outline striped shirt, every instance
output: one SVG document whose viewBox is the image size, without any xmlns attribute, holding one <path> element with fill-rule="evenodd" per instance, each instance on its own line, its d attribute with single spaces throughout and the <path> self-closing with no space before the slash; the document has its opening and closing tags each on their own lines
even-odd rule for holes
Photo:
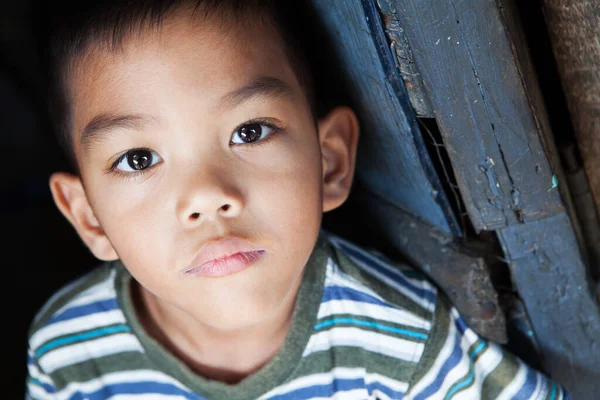
<svg viewBox="0 0 600 400">
<path fill-rule="evenodd" d="M 40 312 L 33 322 L 29 339 L 27 393 L 28 399 L 117 399 L 121 400 L 160 399 L 369 399 L 535 399 L 556 400 L 569 398 L 564 389 L 496 345 L 483 339 L 470 329 L 444 296 L 429 281 L 402 265 L 393 264 L 378 254 L 366 251 L 335 236 L 322 234 L 307 265 L 297 297 L 291 327 L 278 354 L 261 370 L 234 385 L 206 379 L 196 374 L 146 333 L 136 317 L 129 288 L 132 277 L 119 262 L 108 263 L 57 293 Z"/>
</svg>

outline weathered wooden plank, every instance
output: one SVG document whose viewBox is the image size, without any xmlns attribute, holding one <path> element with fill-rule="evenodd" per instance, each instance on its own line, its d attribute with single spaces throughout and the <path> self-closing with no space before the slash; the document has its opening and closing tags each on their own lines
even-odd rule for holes
<svg viewBox="0 0 600 400">
<path fill-rule="evenodd" d="M 547 370 L 580 398 L 587 398 L 598 389 L 597 365 L 600 361 L 600 351 L 595 338 L 600 337 L 599 312 L 587 278 L 587 269 L 577 240 L 578 232 L 567 212 L 572 210 L 567 196 L 564 202 L 556 185 L 562 173 L 546 119 L 541 113 L 544 108 L 532 105 L 527 80 L 522 75 L 528 71 L 521 68 L 507 31 L 498 3 L 492 0 L 381 0 L 393 2 L 426 88 L 471 219 L 478 230 L 496 229 L 520 293 L 523 298 L 535 330 Z M 539 265 L 542 261 L 545 266 L 541 274 Z"/>
<path fill-rule="evenodd" d="M 564 235 L 564 230 L 570 228 L 571 222 L 566 213 L 560 213 L 555 216 L 526 224 L 512 226 L 498 232 L 518 289 L 527 307 L 544 360 L 545 367 L 552 376 L 565 384 L 575 399 L 596 399 L 600 390 L 600 316 L 597 305 L 589 294 L 591 290 L 586 275 L 585 267 L 576 256 L 579 252 L 579 247 L 573 236 Z"/>
<path fill-rule="evenodd" d="M 511 41 L 513 52 L 518 62 L 533 112 L 540 127 L 540 134 L 549 160 L 558 179 L 561 197 L 569 215 L 576 216 L 579 223 L 573 225 L 578 241 L 582 248 L 584 258 L 589 258 L 588 262 L 591 278 L 597 280 L 600 276 L 600 221 L 586 173 L 579 155 L 576 149 L 577 145 L 574 138 L 570 138 L 572 132 L 557 131 L 558 148 L 556 148 L 550 126 L 549 116 L 545 108 L 545 104 L 535 70 L 528 47 L 528 42 L 525 36 L 522 17 L 520 17 L 517 4 L 518 0 L 500 0 L 499 2 Z M 570 124 L 567 114 L 563 113 L 566 124 Z M 531 42 L 533 46 L 541 44 Z M 557 128 L 564 127 L 564 123 Z"/>
<path fill-rule="evenodd" d="M 561 211 L 563 207 L 558 192 L 552 189 L 553 174 L 537 133 L 537 129 L 495 0 L 472 1 L 394 0 L 380 0 L 394 3 L 400 23 L 413 51 L 414 58 L 422 77 L 453 164 L 455 174 L 469 214 L 476 230 L 494 230 L 516 222 L 531 221 L 553 215 Z"/>
<path fill-rule="evenodd" d="M 362 134 L 359 144 L 357 167 L 357 179 L 370 190 L 410 213 L 447 233 L 459 236 L 460 230 L 430 159 L 415 117 L 375 7 L 370 8 L 371 15 L 366 15 L 360 0 L 336 0 L 322 1 L 314 0 L 312 3 L 318 17 L 329 33 L 341 65 L 345 66 L 348 80 L 352 82 L 357 111 L 361 120 Z M 377 24 L 374 31 L 369 24 Z"/>
<path fill-rule="evenodd" d="M 556 145 L 544 99 L 530 52 L 517 5 L 518 0 L 499 0 L 498 4 L 502 12 L 503 19 L 506 25 L 506 30 L 509 37 L 515 60 L 518 66 L 532 114 L 538 126 L 538 134 L 544 148 L 546 156 L 553 171 L 563 203 L 568 214 L 572 216 L 578 215 L 590 206 L 583 204 L 586 199 L 581 196 L 581 189 L 586 190 L 580 177 L 572 175 L 574 165 L 573 158 L 565 148 L 558 149 Z M 573 224 L 574 231 L 580 245 L 586 242 L 580 224 Z M 579 192 L 571 191 L 572 183 L 579 179 Z M 564 147 L 566 143 L 563 137 L 559 144 Z M 559 136 L 564 136 L 564 132 L 559 132 Z M 592 201 L 591 206 L 595 207 Z M 583 219 L 579 218 L 579 223 Z"/>
</svg>

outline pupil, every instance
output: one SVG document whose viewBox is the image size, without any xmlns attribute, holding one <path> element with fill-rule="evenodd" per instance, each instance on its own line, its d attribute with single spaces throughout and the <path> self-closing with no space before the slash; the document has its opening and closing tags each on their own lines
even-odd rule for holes
<svg viewBox="0 0 600 400">
<path fill-rule="evenodd" d="M 239 135 L 243 141 L 248 142 L 253 142 L 259 139 L 261 135 L 262 129 L 261 125 L 257 123 L 252 123 L 254 124 L 250 124 L 243 126 L 240 130 Z"/>
<path fill-rule="evenodd" d="M 128 163 L 131 168 L 135 170 L 142 170 L 148 167 L 151 163 L 152 159 L 152 155 L 150 151 L 144 150 L 138 150 L 133 152 L 128 155 Z"/>
</svg>

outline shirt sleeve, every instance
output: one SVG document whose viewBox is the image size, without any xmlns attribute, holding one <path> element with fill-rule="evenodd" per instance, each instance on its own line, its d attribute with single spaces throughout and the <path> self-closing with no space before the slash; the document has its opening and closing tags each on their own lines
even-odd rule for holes
<svg viewBox="0 0 600 400">
<path fill-rule="evenodd" d="M 434 324 L 421 359 L 411 380 L 408 392 L 405 399 L 416 400 L 432 399 L 457 400 L 488 399 L 509 400 L 556 400 L 571 399 L 565 389 L 541 373 L 533 369 L 497 344 L 484 339 L 467 326 L 464 320 L 441 292 L 437 300 Z"/>
<path fill-rule="evenodd" d="M 55 399 L 56 390 L 51 377 L 44 373 L 39 366 L 34 357 L 33 351 L 30 349 L 28 352 L 28 374 L 26 382 L 26 393 L 25 400 L 46 400 Z"/>
</svg>

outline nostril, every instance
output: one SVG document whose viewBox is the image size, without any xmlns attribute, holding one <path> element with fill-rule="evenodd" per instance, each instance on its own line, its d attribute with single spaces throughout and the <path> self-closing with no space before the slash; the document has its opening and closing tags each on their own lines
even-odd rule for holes
<svg viewBox="0 0 600 400">
<path fill-rule="evenodd" d="M 200 217 L 200 213 L 194 213 L 190 215 L 190 220 L 196 220 Z"/>
<path fill-rule="evenodd" d="M 223 211 L 227 211 L 229 210 L 231 206 L 228 204 L 226 204 L 221 207 L 221 208 Z"/>
</svg>

